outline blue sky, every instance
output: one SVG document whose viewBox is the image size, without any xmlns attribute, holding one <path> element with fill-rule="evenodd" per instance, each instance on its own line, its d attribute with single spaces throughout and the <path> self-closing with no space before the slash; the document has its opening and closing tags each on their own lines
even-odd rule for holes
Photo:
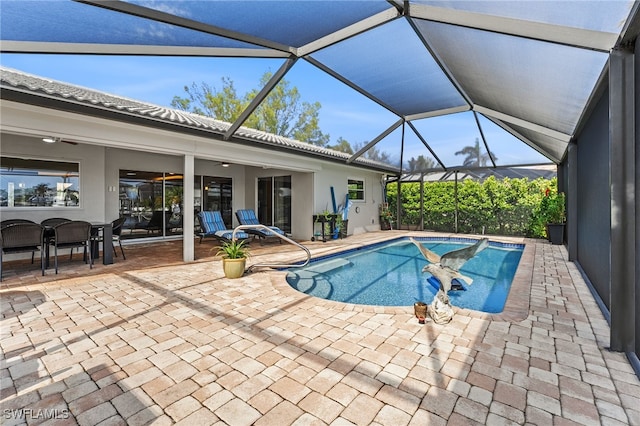
<svg viewBox="0 0 640 426">
<path fill-rule="evenodd" d="M 260 86 L 260 77 L 267 71 L 275 72 L 282 65 L 282 59 L 168 57 L 14 54 L 1 54 L 0 63 L 4 66 L 45 77 L 142 101 L 169 107 L 174 96 L 184 96 L 183 86 L 204 82 L 221 89 L 222 77 L 230 77 L 239 95 Z M 335 143 L 339 136 L 349 141 L 352 145 L 372 140 L 398 120 L 396 116 L 337 80 L 300 59 L 284 78 L 297 87 L 304 101 L 321 103 L 319 127 L 330 136 L 330 143 Z M 465 146 L 470 145 L 480 136 L 471 112 L 415 122 L 416 127 L 420 130 L 447 166 L 460 165 L 465 158 L 454 154 Z M 483 130 L 493 152 L 498 158 L 498 164 L 531 163 L 548 162 L 546 159 L 484 118 Z M 405 142 L 405 161 L 412 156 L 431 156 L 418 139 L 407 131 Z M 402 131 L 398 129 L 376 146 L 380 149 L 398 156 L 395 160 L 399 164 L 399 144 Z"/>
<path fill-rule="evenodd" d="M 3 66 L 70 83 L 168 107 L 175 95 L 184 96 L 183 86 L 204 82 L 218 88 L 222 85 L 221 77 L 229 77 L 233 81 L 239 95 L 260 86 L 260 77 L 267 71 L 276 72 L 283 60 L 275 59 L 162 57 L 55 55 L 38 55 L 2 54 L 0 58 Z M 366 98 L 304 61 L 299 61 L 285 77 L 292 85 L 297 87 L 304 101 L 321 103 L 320 124 L 323 131 L 330 134 L 332 143 L 340 136 L 353 143 L 372 139 L 394 122 L 397 118 Z"/>
</svg>

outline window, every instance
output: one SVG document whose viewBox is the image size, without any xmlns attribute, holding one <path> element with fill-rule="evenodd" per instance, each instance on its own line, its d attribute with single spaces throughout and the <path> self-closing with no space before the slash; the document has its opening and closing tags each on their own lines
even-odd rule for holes
<svg viewBox="0 0 640 426">
<path fill-rule="evenodd" d="M 78 207 L 80 202 L 79 171 L 79 163 L 29 159 L 9 157 L 0 157 L 0 207 Z"/>
<path fill-rule="evenodd" d="M 348 189 L 349 199 L 353 201 L 365 201 L 365 189 L 364 180 L 358 179 L 348 179 Z"/>
</svg>

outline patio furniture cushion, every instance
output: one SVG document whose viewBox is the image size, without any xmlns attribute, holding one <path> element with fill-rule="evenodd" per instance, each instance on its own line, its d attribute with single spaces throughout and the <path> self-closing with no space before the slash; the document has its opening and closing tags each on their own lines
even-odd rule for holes
<svg viewBox="0 0 640 426">
<path fill-rule="evenodd" d="M 200 233 L 200 243 L 204 237 L 212 236 L 222 241 L 231 241 L 234 230 L 227 228 L 224 222 L 220 211 L 200 211 L 197 216 L 202 230 Z M 240 230 L 236 232 L 236 239 L 246 239 L 250 237 L 246 232 Z"/>
<path fill-rule="evenodd" d="M 261 225 L 253 209 L 241 209 L 236 211 L 236 215 L 240 224 L 243 225 Z M 273 237 L 277 236 L 273 233 L 277 233 L 281 235 L 285 235 L 285 232 L 279 228 L 275 226 L 266 226 L 272 231 L 268 231 L 263 229 L 253 229 L 247 230 L 247 232 L 262 237 Z"/>
</svg>

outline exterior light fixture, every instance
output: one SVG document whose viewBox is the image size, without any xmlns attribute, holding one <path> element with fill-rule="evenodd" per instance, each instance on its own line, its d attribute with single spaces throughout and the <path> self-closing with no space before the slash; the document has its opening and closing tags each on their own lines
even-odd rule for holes
<svg viewBox="0 0 640 426">
<path fill-rule="evenodd" d="M 230 164 L 226 162 L 224 162 L 220 165 L 222 165 L 222 167 L 229 167 Z"/>
<path fill-rule="evenodd" d="M 60 141 L 60 138 L 54 137 L 46 137 L 42 138 L 42 141 L 46 143 L 55 143 Z"/>
</svg>

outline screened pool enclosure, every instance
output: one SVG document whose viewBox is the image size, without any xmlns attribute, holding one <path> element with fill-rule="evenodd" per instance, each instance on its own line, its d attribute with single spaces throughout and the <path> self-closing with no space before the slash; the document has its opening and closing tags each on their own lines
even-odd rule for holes
<svg viewBox="0 0 640 426">
<path fill-rule="evenodd" d="M 2 1 L 2 53 L 32 53 L 188 56 L 262 58 L 278 68 L 254 101 L 221 135 L 229 140 L 284 76 L 296 83 L 296 69 L 321 77 L 325 73 L 367 98 L 387 112 L 387 122 L 360 137 L 366 143 L 346 161 L 351 162 L 360 157 L 369 158 L 382 169 L 394 173 L 410 168 L 410 159 L 418 160 L 420 171 L 443 171 L 472 166 L 491 167 L 561 162 L 596 87 L 606 71 L 610 51 L 619 45 L 638 6 L 632 1 L 577 2 L 431 1 L 180 1 Z M 476 142 L 478 154 L 476 164 L 455 153 Z"/>
<path fill-rule="evenodd" d="M 0 24 L 2 61 L 15 55 L 86 55 L 86 60 L 124 56 L 165 57 L 174 60 L 197 57 L 234 61 L 247 60 L 248 68 L 263 60 L 272 74 L 235 121 L 207 131 L 217 140 L 277 149 L 285 142 L 293 152 L 381 172 L 389 176 L 441 174 L 517 166 L 557 165 L 559 188 L 567 194 L 567 253 L 589 282 L 611 326 L 611 349 L 627 353 L 638 372 L 640 347 L 640 268 L 638 264 L 640 194 L 638 190 L 640 85 L 637 37 L 640 31 L 639 2 L 628 0 L 594 1 L 403 1 L 392 0 L 342 1 L 128 1 L 64 0 L 42 1 L 3 0 Z M 251 131 L 242 126 L 284 78 L 296 85 L 311 81 L 323 87 L 324 104 L 346 88 L 354 96 L 332 107 L 342 112 L 344 135 L 358 119 L 365 124 L 351 142 L 356 149 L 347 155 L 271 136 L 258 140 Z M 107 99 L 88 99 L 69 93 L 64 109 L 76 111 L 98 105 L 105 117 L 172 125 L 187 134 L 202 125 L 179 111 L 145 107 L 133 101 L 127 107 L 110 105 Z M 2 81 L 2 101 L 58 107 L 47 92 L 31 93 L 27 84 Z M 162 81 L 162 71 L 152 68 L 141 70 L 150 81 Z"/>
</svg>

